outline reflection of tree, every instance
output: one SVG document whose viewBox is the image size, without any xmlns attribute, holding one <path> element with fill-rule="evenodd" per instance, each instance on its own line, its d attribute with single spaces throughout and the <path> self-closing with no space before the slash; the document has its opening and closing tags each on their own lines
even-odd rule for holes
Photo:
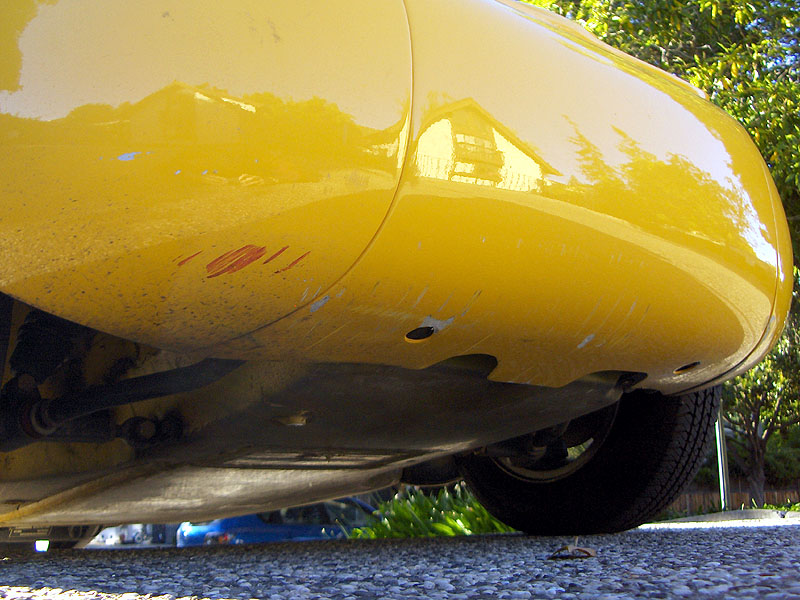
<svg viewBox="0 0 800 600">
<path fill-rule="evenodd" d="M 566 185 L 554 184 L 548 188 L 548 195 L 564 201 L 578 204 L 627 221 L 634 220 L 643 228 L 657 234 L 688 236 L 704 242 L 709 249 L 721 242 L 730 248 L 737 248 L 748 254 L 752 252 L 752 245 L 766 245 L 760 230 L 755 210 L 746 195 L 740 192 L 733 181 L 721 182 L 697 167 L 685 157 L 672 153 L 664 160 L 642 148 L 636 140 L 620 129 L 613 129 L 620 139 L 617 147 L 628 159 L 617 166 L 610 165 L 604 158 L 604 153 L 572 124 L 577 133 L 570 140 L 577 148 L 576 153 L 580 167 L 580 178 L 573 176 Z M 708 234 L 716 235 L 715 239 L 708 238 Z"/>
<path fill-rule="evenodd" d="M 13 139 L 24 140 L 25 144 L 68 145 L 76 147 L 93 147 L 101 152 L 105 147 L 109 152 L 150 151 L 168 148 L 184 170 L 213 168 L 219 176 L 238 177 L 246 164 L 248 173 L 260 176 L 266 181 L 315 181 L 321 172 L 358 165 L 385 171 L 396 169 L 398 145 L 389 143 L 399 135 L 402 123 L 383 132 L 357 125 L 352 116 L 341 111 L 337 105 L 317 97 L 301 101 L 285 100 L 267 92 L 238 97 L 208 85 L 192 86 L 175 82 L 134 104 L 124 103 L 117 107 L 95 104 L 80 106 L 62 119 L 43 121 L 0 114 L 0 138 L 13 145 Z"/>
</svg>

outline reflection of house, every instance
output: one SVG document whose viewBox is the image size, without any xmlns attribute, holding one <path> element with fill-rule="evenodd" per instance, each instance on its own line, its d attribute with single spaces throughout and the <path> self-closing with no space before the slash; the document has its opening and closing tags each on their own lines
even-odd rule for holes
<svg viewBox="0 0 800 600">
<path fill-rule="evenodd" d="M 364 147 L 367 152 L 381 161 L 377 164 L 386 169 L 400 169 L 405 158 L 405 144 L 407 137 L 407 122 L 404 114 L 396 123 L 383 130 L 377 130 L 363 126 L 359 126 L 364 140 Z"/>
<path fill-rule="evenodd" d="M 444 105 L 431 114 L 422 128 L 417 145 L 415 159 L 418 176 L 494 187 L 516 191 L 541 191 L 546 175 L 559 174 L 556 170 L 545 162 L 530 146 L 521 140 L 509 129 L 495 119 L 471 98 Z"/>
<path fill-rule="evenodd" d="M 256 110 L 254 106 L 226 96 L 221 91 L 206 87 L 199 88 L 176 82 L 152 94 L 136 104 L 131 116 L 131 131 L 134 142 L 146 143 L 152 141 L 166 141 L 217 144 L 227 144 L 241 141 L 241 132 L 251 120 Z M 156 138 L 149 141 L 148 137 Z"/>
</svg>

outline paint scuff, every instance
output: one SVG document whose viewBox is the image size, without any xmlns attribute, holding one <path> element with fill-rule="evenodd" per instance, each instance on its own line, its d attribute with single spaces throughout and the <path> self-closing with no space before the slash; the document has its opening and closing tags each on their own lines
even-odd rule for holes
<svg viewBox="0 0 800 600">
<path fill-rule="evenodd" d="M 252 245 L 247 245 L 243 247 L 226 253 L 208 263 L 206 267 L 208 274 L 208 278 L 216 277 L 225 274 L 229 274 L 238 271 L 264 256 L 266 253 L 266 248 Z"/>
<path fill-rule="evenodd" d="M 282 268 L 275 271 L 275 274 L 281 273 L 287 271 L 295 266 L 299 263 L 310 254 L 310 250 L 293 261 L 287 266 Z"/>
<path fill-rule="evenodd" d="M 449 326 L 454 322 L 455 318 L 454 316 L 446 320 L 442 320 L 436 319 L 431 316 L 426 316 L 423 320 L 419 328 L 431 327 L 434 331 L 434 333 L 438 333 Z"/>
<path fill-rule="evenodd" d="M 279 250 L 266 259 L 263 264 L 266 264 L 273 260 L 279 256 L 289 248 L 289 246 L 284 246 Z"/>
<path fill-rule="evenodd" d="M 124 161 L 131 161 L 138 155 L 143 153 L 140 151 L 134 151 L 136 152 L 132 152 L 124 153 L 122 154 L 117 157 L 117 160 Z"/>
<path fill-rule="evenodd" d="M 202 253 L 202 249 L 194 254 L 178 262 L 178 266 L 183 266 L 197 256 Z"/>
<path fill-rule="evenodd" d="M 330 300 L 330 295 L 326 295 L 310 305 L 310 312 L 313 313 L 320 309 L 323 306 Z"/>
<path fill-rule="evenodd" d="M 590 334 L 577 346 L 578 350 L 583 348 L 588 344 L 595 338 L 595 334 Z"/>
</svg>

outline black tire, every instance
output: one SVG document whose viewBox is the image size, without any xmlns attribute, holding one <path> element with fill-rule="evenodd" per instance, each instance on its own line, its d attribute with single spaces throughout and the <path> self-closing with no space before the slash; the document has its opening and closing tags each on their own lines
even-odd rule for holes
<svg viewBox="0 0 800 600">
<path fill-rule="evenodd" d="M 691 481 L 704 460 L 712 437 L 719 404 L 720 387 L 718 386 L 682 396 L 664 396 L 658 393 L 634 392 L 621 398 L 614 422 L 605 440 L 589 461 L 563 478 L 549 481 L 525 479 L 508 471 L 494 458 L 473 454 L 461 457 L 460 467 L 467 483 L 478 499 L 491 514 L 512 527 L 533 535 L 572 535 L 616 532 L 634 527 L 650 519 L 666 508 Z"/>
</svg>

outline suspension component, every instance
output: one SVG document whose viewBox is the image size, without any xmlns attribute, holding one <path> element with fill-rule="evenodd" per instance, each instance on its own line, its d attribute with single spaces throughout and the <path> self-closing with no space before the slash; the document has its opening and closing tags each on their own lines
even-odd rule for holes
<svg viewBox="0 0 800 600">
<path fill-rule="evenodd" d="M 58 398 L 41 399 L 38 386 L 57 372 L 72 353 L 75 343 L 94 334 L 93 330 L 34 309 L 27 316 L 17 335 L 17 342 L 9 360 L 14 375 L 0 391 L 0 451 L 10 451 L 40 440 L 61 441 L 88 441 L 101 442 L 120 437 L 136 448 L 146 447 L 180 435 L 181 423 L 173 417 L 156 420 L 141 418 L 131 419 L 117 428 L 108 409 L 145 400 L 194 390 L 219 380 L 242 364 L 241 360 L 205 359 L 193 365 L 68 392 Z M 2 314 L 10 317 L 10 309 Z"/>
<path fill-rule="evenodd" d="M 210 384 L 218 380 L 243 364 L 242 360 L 206 359 L 193 365 L 124 380 L 114 383 L 90 387 L 77 393 L 69 394 L 60 398 L 40 400 L 32 408 L 33 418 L 46 429 L 56 428 L 69 421 L 105 409 L 129 404 L 143 400 L 191 391 Z"/>
<path fill-rule="evenodd" d="M 15 375 L 28 374 L 32 376 L 37 384 L 41 384 L 57 370 L 69 355 L 77 338 L 90 335 L 92 330 L 36 309 L 32 309 L 19 329 L 14 350 L 9 360 L 9 365 Z"/>
</svg>

